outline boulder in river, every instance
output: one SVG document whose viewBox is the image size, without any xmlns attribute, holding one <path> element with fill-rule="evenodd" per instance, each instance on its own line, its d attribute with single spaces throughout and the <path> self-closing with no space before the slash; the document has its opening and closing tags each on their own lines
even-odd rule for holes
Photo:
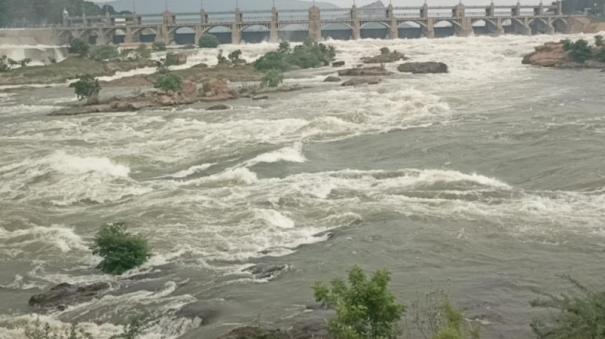
<svg viewBox="0 0 605 339">
<path fill-rule="evenodd" d="M 237 328 L 226 334 L 217 338 L 218 339 L 291 339 L 288 333 L 282 331 L 278 329 L 266 329 L 258 327 L 247 326 L 245 327 Z"/>
<path fill-rule="evenodd" d="M 217 105 L 213 105 L 206 108 L 206 110 L 214 111 L 219 110 L 228 110 L 232 107 L 226 104 L 215 104 Z"/>
<path fill-rule="evenodd" d="M 284 264 L 260 263 L 246 269 L 246 271 L 250 272 L 256 279 L 272 279 L 278 276 L 282 272 L 288 268 L 288 266 Z"/>
<path fill-rule="evenodd" d="M 342 86 L 350 86 L 369 85 L 373 85 L 378 84 L 382 82 L 382 78 L 372 77 L 362 77 L 360 78 L 354 78 L 342 83 Z"/>
<path fill-rule="evenodd" d="M 69 305 L 77 304 L 89 301 L 94 298 L 99 296 L 103 292 L 109 289 L 110 285 L 104 282 L 100 282 L 87 285 L 75 285 L 64 283 L 55 286 L 49 290 L 40 294 L 32 296 L 29 301 L 29 305 L 33 307 L 44 308 L 56 308 L 60 310 L 64 309 Z"/>
<path fill-rule="evenodd" d="M 336 61 L 332 63 L 332 66 L 335 67 L 341 67 L 345 65 L 345 61 Z"/>
<path fill-rule="evenodd" d="M 448 73 L 448 67 L 445 63 L 439 62 L 435 62 L 431 61 L 429 62 L 412 62 L 404 63 L 398 66 L 398 70 L 401 72 L 413 73 L 416 74 L 439 73 Z"/>
<path fill-rule="evenodd" d="M 392 74 L 383 67 L 377 66 L 373 67 L 364 67 L 352 68 L 339 71 L 338 74 L 340 76 L 383 76 Z"/>
<path fill-rule="evenodd" d="M 329 76 L 324 79 L 324 82 L 340 82 L 342 79 L 340 77 L 334 76 Z"/>
</svg>

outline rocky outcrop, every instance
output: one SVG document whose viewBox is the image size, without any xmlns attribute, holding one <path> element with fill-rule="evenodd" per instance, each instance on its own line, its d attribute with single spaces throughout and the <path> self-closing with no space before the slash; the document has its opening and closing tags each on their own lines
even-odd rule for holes
<svg viewBox="0 0 605 339">
<path fill-rule="evenodd" d="M 564 48 L 564 42 L 549 42 L 535 48 L 535 51 L 529 54 L 525 55 L 522 61 L 523 64 L 527 64 L 540 66 L 547 67 L 553 67 L 560 66 L 567 63 L 572 62 Z"/>
<path fill-rule="evenodd" d="M 448 67 L 445 63 L 439 62 L 407 62 L 409 63 L 404 63 L 398 66 L 398 71 L 408 73 L 420 74 L 435 73 L 448 73 Z"/>
<path fill-rule="evenodd" d="M 378 84 L 382 82 L 382 78 L 372 77 L 364 77 L 362 78 L 354 78 L 342 83 L 342 86 L 350 86 L 369 85 L 373 85 Z"/>
<path fill-rule="evenodd" d="M 396 62 L 400 60 L 407 60 L 404 54 L 399 52 L 395 50 L 391 52 L 387 47 L 381 48 L 381 54 L 373 57 L 367 57 L 360 59 L 365 63 L 370 64 L 387 63 L 391 63 Z"/>
<path fill-rule="evenodd" d="M 383 76 L 392 74 L 383 67 L 375 66 L 377 67 L 361 67 L 342 70 L 338 72 L 338 76 Z"/>
<path fill-rule="evenodd" d="M 333 316 L 333 312 L 317 311 L 303 313 L 297 320 L 292 323 L 286 323 L 280 328 L 276 328 L 272 329 L 253 326 L 247 326 L 235 329 L 216 339 L 327 339 L 331 338 L 329 334 L 328 319 Z"/>
<path fill-rule="evenodd" d="M 340 67 L 345 66 L 345 61 L 336 61 L 332 63 L 332 66 L 335 67 Z"/>
<path fill-rule="evenodd" d="M 72 285 L 67 283 L 63 283 L 55 286 L 49 290 L 40 294 L 32 296 L 29 301 L 30 306 L 39 308 L 65 310 L 70 305 L 78 304 L 89 301 L 100 295 L 111 287 L 108 283 L 100 282 L 88 285 Z"/>
<path fill-rule="evenodd" d="M 287 269 L 287 265 L 281 264 L 260 263 L 246 269 L 246 271 L 250 272 L 256 279 L 272 279 L 276 277 L 280 274 Z"/>
<path fill-rule="evenodd" d="M 207 79 L 203 81 L 202 96 L 202 101 L 218 101 L 234 99 L 238 97 L 238 93 L 236 90 L 229 88 L 227 81 L 220 79 Z"/>
<path fill-rule="evenodd" d="M 339 77 L 333 76 L 329 76 L 324 79 L 324 82 L 340 82 L 342 79 Z"/>
<path fill-rule="evenodd" d="M 231 106 L 224 104 L 217 104 L 210 106 L 205 109 L 207 110 L 214 111 L 223 110 L 227 110 L 231 109 Z"/>
</svg>

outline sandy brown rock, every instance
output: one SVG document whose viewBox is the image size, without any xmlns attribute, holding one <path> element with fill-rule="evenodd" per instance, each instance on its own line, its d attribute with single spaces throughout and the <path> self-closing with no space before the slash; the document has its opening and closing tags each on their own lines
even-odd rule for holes
<svg viewBox="0 0 605 339">
<path fill-rule="evenodd" d="M 434 62 L 412 62 L 404 63 L 398 66 L 398 71 L 408 73 L 420 74 L 435 73 L 448 73 L 448 66 L 444 63 L 438 62 Z"/>
<path fill-rule="evenodd" d="M 375 67 L 361 67 L 342 70 L 338 72 L 338 76 L 383 76 L 391 74 L 390 72 L 386 70 L 382 67 L 377 66 Z"/>
<path fill-rule="evenodd" d="M 540 66 L 547 67 L 554 67 L 559 66 L 563 64 L 571 62 L 571 60 L 565 51 L 563 42 L 549 42 L 535 48 L 535 51 L 525 56 L 522 61 L 523 64 L 527 64 Z"/>
<path fill-rule="evenodd" d="M 342 86 L 350 86 L 369 85 L 373 85 L 378 84 L 382 82 L 382 78 L 372 77 L 363 77 L 361 78 L 354 78 L 342 83 Z"/>
</svg>

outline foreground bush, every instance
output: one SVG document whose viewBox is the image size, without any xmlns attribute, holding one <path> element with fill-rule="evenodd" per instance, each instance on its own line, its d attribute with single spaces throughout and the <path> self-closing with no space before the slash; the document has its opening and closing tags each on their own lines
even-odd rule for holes
<svg viewBox="0 0 605 339">
<path fill-rule="evenodd" d="M 199 39 L 198 44 L 200 48 L 215 48 L 219 46 L 220 42 L 216 36 L 211 34 L 205 34 Z"/>
<path fill-rule="evenodd" d="M 182 78 L 177 75 L 172 73 L 167 73 L 169 74 L 162 75 L 157 81 L 154 86 L 156 88 L 166 92 L 170 91 L 175 92 L 180 92 L 183 87 L 183 82 Z"/>
<path fill-rule="evenodd" d="M 79 101 L 86 100 L 88 104 L 94 104 L 98 103 L 99 99 L 98 99 L 101 89 L 100 83 L 96 78 L 91 75 L 84 75 L 79 77 L 78 81 L 70 84 L 70 87 L 73 88 L 75 93 Z"/>
<path fill-rule="evenodd" d="M 314 286 L 314 292 L 316 301 L 321 303 L 325 306 L 336 310 L 336 318 L 330 321 L 330 334 L 336 338 L 358 339 L 365 338 L 394 338 L 398 332 L 397 323 L 403 315 L 405 310 L 404 306 L 396 303 L 395 298 L 388 288 L 390 280 L 390 273 L 384 270 L 376 272 L 369 281 L 361 268 L 356 266 L 349 272 L 348 284 L 341 280 L 333 280 L 330 285 L 319 283 Z"/>
<path fill-rule="evenodd" d="M 261 81 L 261 85 L 264 87 L 273 87 L 271 88 L 277 87 L 281 84 L 283 83 L 284 77 L 282 72 L 278 70 L 274 69 L 273 69 L 266 72 Z"/>
<path fill-rule="evenodd" d="M 103 46 L 98 46 L 93 48 L 90 52 L 90 57 L 91 59 L 99 61 L 115 59 L 119 57 L 119 53 L 117 48 L 115 46 L 105 45 Z"/>
<path fill-rule="evenodd" d="M 306 41 L 304 44 L 297 46 L 293 49 L 286 43 L 282 43 L 277 51 L 273 51 L 266 54 L 262 57 L 255 61 L 255 68 L 260 71 L 267 71 L 271 69 L 277 69 L 282 71 L 286 71 L 295 68 L 314 68 L 329 65 L 336 55 L 334 47 L 311 41 Z"/>
<path fill-rule="evenodd" d="M 150 256 L 150 249 L 147 241 L 141 237 L 128 232 L 125 224 L 121 223 L 105 224 L 97 234 L 94 240 L 93 253 L 99 255 L 103 258 L 102 262 L 98 266 L 103 272 L 118 275 L 145 263 Z"/>
<path fill-rule="evenodd" d="M 545 319 L 536 319 L 531 323 L 531 327 L 538 339 L 605 339 L 605 291 L 595 292 L 570 277 L 565 277 L 576 288 L 576 293 L 572 295 L 564 294 L 557 296 L 542 293 L 545 298 L 535 300 L 530 303 L 532 307 L 552 309 L 555 313 Z"/>
</svg>

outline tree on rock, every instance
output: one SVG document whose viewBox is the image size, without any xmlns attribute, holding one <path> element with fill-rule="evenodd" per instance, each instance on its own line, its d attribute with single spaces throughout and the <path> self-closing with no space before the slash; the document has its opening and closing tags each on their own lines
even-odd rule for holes
<svg viewBox="0 0 605 339">
<path fill-rule="evenodd" d="M 183 82 L 182 78 L 175 74 L 169 73 L 161 76 L 156 82 L 154 87 L 161 90 L 165 92 L 180 92 L 183 87 Z"/>
<path fill-rule="evenodd" d="M 70 44 L 70 46 L 68 49 L 69 53 L 74 54 L 76 54 L 82 57 L 83 57 L 87 56 L 90 49 L 90 45 L 84 41 L 80 39 L 73 39 Z"/>
<path fill-rule="evenodd" d="M 267 71 L 263 77 L 261 81 L 262 86 L 265 87 L 277 87 L 281 84 L 283 83 L 284 78 L 283 74 L 280 70 L 274 69 L 270 69 L 272 70 Z"/>
<path fill-rule="evenodd" d="M 99 101 L 99 96 L 101 89 L 100 83 L 96 78 L 91 75 L 86 75 L 80 76 L 79 80 L 69 85 L 72 88 L 74 88 L 75 93 L 80 101 L 85 100 L 87 104 L 97 104 Z"/>
</svg>

